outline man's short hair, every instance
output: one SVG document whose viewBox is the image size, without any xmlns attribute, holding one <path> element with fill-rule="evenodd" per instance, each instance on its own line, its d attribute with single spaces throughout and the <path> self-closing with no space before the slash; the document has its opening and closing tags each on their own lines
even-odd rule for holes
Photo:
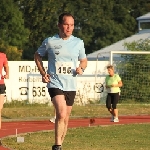
<svg viewBox="0 0 150 150">
<path fill-rule="evenodd" d="M 71 16 L 74 20 L 74 17 L 71 13 L 67 12 L 63 12 L 65 13 L 60 14 L 59 18 L 58 23 L 62 24 L 63 22 L 63 17 L 66 16 Z"/>
</svg>

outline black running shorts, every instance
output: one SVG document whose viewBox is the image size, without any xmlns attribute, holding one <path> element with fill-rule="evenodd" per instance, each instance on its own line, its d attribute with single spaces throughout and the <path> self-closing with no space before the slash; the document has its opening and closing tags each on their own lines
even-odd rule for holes
<svg viewBox="0 0 150 150">
<path fill-rule="evenodd" d="M 63 91 L 58 88 L 48 88 L 49 96 L 50 94 L 51 99 L 57 95 L 64 95 L 65 97 L 66 102 L 67 106 L 72 106 L 74 104 L 75 94 L 76 96 L 76 91 Z"/>
<path fill-rule="evenodd" d="M 0 84 L 0 94 L 5 94 L 6 92 L 5 93 L 6 88 L 5 84 Z"/>
</svg>

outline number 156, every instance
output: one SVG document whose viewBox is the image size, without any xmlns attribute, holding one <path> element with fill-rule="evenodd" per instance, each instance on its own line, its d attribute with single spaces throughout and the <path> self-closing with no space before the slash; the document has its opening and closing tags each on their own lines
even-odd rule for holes
<svg viewBox="0 0 150 150">
<path fill-rule="evenodd" d="M 71 72 L 71 67 L 59 67 L 58 69 L 60 74 L 63 74 L 61 73 L 66 74 L 70 74 Z"/>
</svg>

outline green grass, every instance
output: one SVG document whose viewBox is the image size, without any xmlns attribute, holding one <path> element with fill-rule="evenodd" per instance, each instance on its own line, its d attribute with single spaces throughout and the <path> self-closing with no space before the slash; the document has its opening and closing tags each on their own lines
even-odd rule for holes
<svg viewBox="0 0 150 150">
<path fill-rule="evenodd" d="M 52 115 L 53 117 L 53 106 L 49 106 L 45 104 L 32 104 L 34 105 L 26 104 L 13 104 L 10 105 L 4 105 L 4 107 L 2 110 L 2 117 L 3 121 L 8 121 L 17 119 L 18 120 L 44 120 L 50 118 Z M 79 106 L 74 105 L 72 110 L 71 117 L 73 118 L 82 117 L 80 118 L 97 117 L 103 117 L 108 116 L 110 115 L 105 107 L 105 105 L 95 104 L 89 104 L 91 105 Z M 149 114 L 150 116 L 150 105 L 148 104 L 120 104 L 122 105 L 118 105 L 119 113 L 119 115 L 138 115 Z"/>
<path fill-rule="evenodd" d="M 150 148 L 150 141 L 149 143 L 150 137 L 150 124 L 135 124 L 131 125 L 123 125 L 105 126 L 89 127 L 81 128 L 69 129 L 67 135 L 63 144 L 63 150 L 78 150 L 82 149 L 89 150 L 149 150 Z M 24 136 L 25 142 L 23 143 L 17 143 L 16 141 L 16 137 L 9 137 L 2 139 L 2 144 L 12 149 L 19 150 L 50 150 L 54 140 L 54 131 L 45 131 L 47 132 L 28 133 L 21 136 Z"/>
<path fill-rule="evenodd" d="M 125 125 L 107 126 L 103 127 L 99 126 L 95 127 L 87 127 L 83 128 L 69 129 L 63 145 L 63 150 L 77 150 L 81 149 L 90 150 L 144 150 L 150 150 L 150 141 L 149 143 L 150 135 L 150 124 L 137 124 L 133 125 Z M 53 107 L 51 107 L 46 104 L 31 104 L 19 102 L 14 102 L 10 104 L 5 104 L 2 110 L 2 121 L 25 120 L 42 120 L 49 119 L 53 114 Z M 44 132 L 28 133 L 19 136 L 24 136 L 26 142 L 22 143 L 16 143 L 16 137 L 8 137 L 1 140 L 3 144 L 11 149 L 18 150 L 50 150 L 54 140 L 54 131 Z M 72 118 L 76 118 L 81 117 L 81 118 L 96 117 L 105 117 L 110 115 L 104 105 L 90 104 L 91 105 L 79 106 L 74 105 L 71 115 Z M 150 115 L 150 104 L 122 104 L 118 105 L 119 115 Z"/>
</svg>

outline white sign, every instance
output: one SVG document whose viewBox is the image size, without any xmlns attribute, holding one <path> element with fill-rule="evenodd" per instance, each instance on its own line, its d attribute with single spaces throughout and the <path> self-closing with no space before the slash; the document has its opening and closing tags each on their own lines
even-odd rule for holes
<svg viewBox="0 0 150 150">
<path fill-rule="evenodd" d="M 10 75 L 8 80 L 5 80 L 7 101 L 16 100 L 21 100 L 19 101 L 25 100 L 29 100 L 30 103 L 36 103 L 34 102 L 43 103 L 48 102 L 50 101 L 50 97 L 46 86 L 46 83 L 42 83 L 42 79 L 37 67 L 34 61 L 8 61 L 9 65 Z M 77 80 L 77 95 L 86 97 L 86 99 L 90 99 L 94 98 L 96 93 L 96 96 L 100 96 L 94 91 L 95 80 L 96 78 L 96 82 L 100 82 L 102 83 L 106 74 L 106 66 L 108 63 L 108 61 L 99 61 L 98 64 L 97 72 L 97 76 L 95 79 L 96 65 L 96 61 L 88 61 L 88 66 L 85 71 L 83 75 L 78 75 Z M 43 64 L 46 71 L 48 66 L 47 61 L 44 61 Z"/>
</svg>

